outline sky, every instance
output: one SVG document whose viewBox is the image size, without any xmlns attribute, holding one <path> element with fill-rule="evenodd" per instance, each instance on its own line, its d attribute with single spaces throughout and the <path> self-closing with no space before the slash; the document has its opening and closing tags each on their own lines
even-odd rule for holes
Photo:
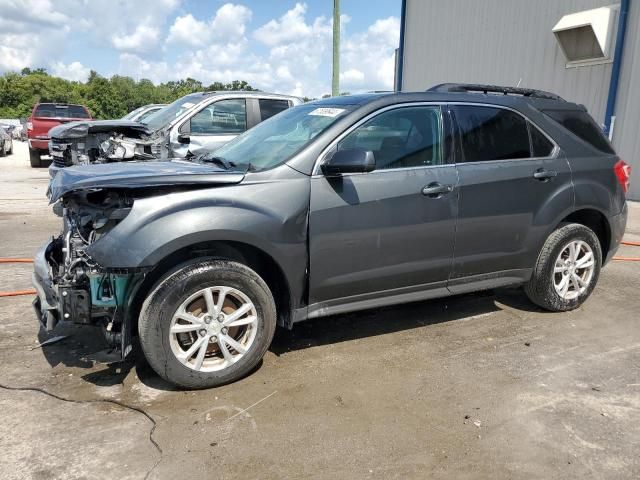
<svg viewBox="0 0 640 480">
<path fill-rule="evenodd" d="M 208 0 L 0 0 L 0 73 L 43 66 L 51 74 L 72 80 L 85 81 L 91 69 L 106 77 L 116 74 L 149 79 L 155 83 L 192 77 L 207 85 L 215 81 L 245 80 L 254 87 L 262 90 L 301 96 L 318 97 L 331 91 L 332 26 L 333 0 L 240 0 L 233 2 Z M 341 0 L 341 47 L 340 90 L 352 92 L 392 89 L 394 74 L 394 53 L 399 41 L 400 0 Z"/>
</svg>

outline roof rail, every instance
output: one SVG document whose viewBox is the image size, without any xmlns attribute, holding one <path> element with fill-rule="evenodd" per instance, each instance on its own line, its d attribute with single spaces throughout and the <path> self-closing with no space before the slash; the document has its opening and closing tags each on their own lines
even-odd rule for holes
<svg viewBox="0 0 640 480">
<path fill-rule="evenodd" d="M 509 87 L 493 85 L 473 84 L 451 83 L 443 83 L 432 87 L 426 91 L 433 92 L 464 93 L 471 92 L 477 92 L 508 95 L 516 95 L 533 98 L 547 99 L 551 100 L 564 101 L 564 99 L 557 95 L 546 91 L 525 88 Z"/>
</svg>

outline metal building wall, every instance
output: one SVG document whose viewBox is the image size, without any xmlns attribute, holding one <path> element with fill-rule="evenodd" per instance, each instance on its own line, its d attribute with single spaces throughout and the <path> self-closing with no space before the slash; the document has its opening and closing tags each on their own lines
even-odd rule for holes
<svg viewBox="0 0 640 480">
<path fill-rule="evenodd" d="M 438 83 L 451 82 L 484 83 L 528 87 L 552 91 L 571 101 L 584 104 L 599 123 L 603 124 L 612 63 L 572 68 L 565 68 L 566 61 L 552 33 L 552 28 L 563 15 L 612 4 L 616 1 L 597 0 L 407 0 L 406 4 L 402 91 L 424 90 Z M 640 68 L 640 1 L 632 1 L 629 17 L 617 105 L 614 144 L 618 152 L 633 167 L 631 198 L 640 199 Z"/>
</svg>

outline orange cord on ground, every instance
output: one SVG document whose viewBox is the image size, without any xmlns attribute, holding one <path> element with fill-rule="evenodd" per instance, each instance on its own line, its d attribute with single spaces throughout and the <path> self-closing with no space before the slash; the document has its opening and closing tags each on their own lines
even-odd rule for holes
<svg viewBox="0 0 640 480">
<path fill-rule="evenodd" d="M 0 297 L 5 297 L 27 295 L 31 295 L 36 294 L 36 290 L 19 290 L 21 291 L 5 292 L 0 292 Z M 0 258 L 0 263 L 33 263 L 33 259 L 23 258 Z M 640 262 L 640 257 L 623 257 L 617 256 L 612 258 L 611 260 L 620 261 Z M 640 242 L 634 242 L 624 241 L 620 244 L 630 246 L 640 246 Z"/>
<path fill-rule="evenodd" d="M 0 292 L 0 297 L 23 296 L 21 295 L 32 295 L 36 294 L 36 290 L 34 289 L 30 289 L 32 290 L 22 290 L 10 292 Z"/>
<path fill-rule="evenodd" d="M 625 261 L 636 262 L 640 261 L 640 257 L 628 257 L 616 256 L 611 259 L 617 261 Z M 621 245 L 632 246 L 640 246 L 640 242 L 621 241 Z"/>
<path fill-rule="evenodd" d="M 32 289 L 28 290 L 23 290 L 8 292 L 0 292 L 0 297 L 6 297 L 28 295 L 32 295 L 36 294 L 36 290 Z M 0 258 L 0 263 L 33 263 L 33 259 L 25 258 Z"/>
</svg>

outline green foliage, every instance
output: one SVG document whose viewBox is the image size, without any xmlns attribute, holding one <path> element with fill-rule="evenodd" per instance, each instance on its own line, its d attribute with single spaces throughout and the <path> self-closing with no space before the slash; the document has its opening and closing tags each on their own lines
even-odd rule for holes
<svg viewBox="0 0 640 480">
<path fill-rule="evenodd" d="M 87 106 L 94 117 L 100 119 L 119 118 L 138 107 L 155 103 L 169 103 L 187 94 L 200 91 L 244 90 L 249 91 L 255 90 L 245 81 L 235 80 L 230 83 L 215 82 L 208 86 L 203 85 L 200 81 L 190 78 L 154 85 L 149 79 L 142 79 L 136 82 L 130 77 L 115 75 L 108 79 L 92 71 L 85 83 L 67 80 L 49 75 L 44 68 L 31 69 L 25 67 L 20 73 L 10 72 L 0 76 L 0 118 L 25 118 L 30 115 L 34 105 L 39 102 L 53 102 L 82 104 Z"/>
</svg>

